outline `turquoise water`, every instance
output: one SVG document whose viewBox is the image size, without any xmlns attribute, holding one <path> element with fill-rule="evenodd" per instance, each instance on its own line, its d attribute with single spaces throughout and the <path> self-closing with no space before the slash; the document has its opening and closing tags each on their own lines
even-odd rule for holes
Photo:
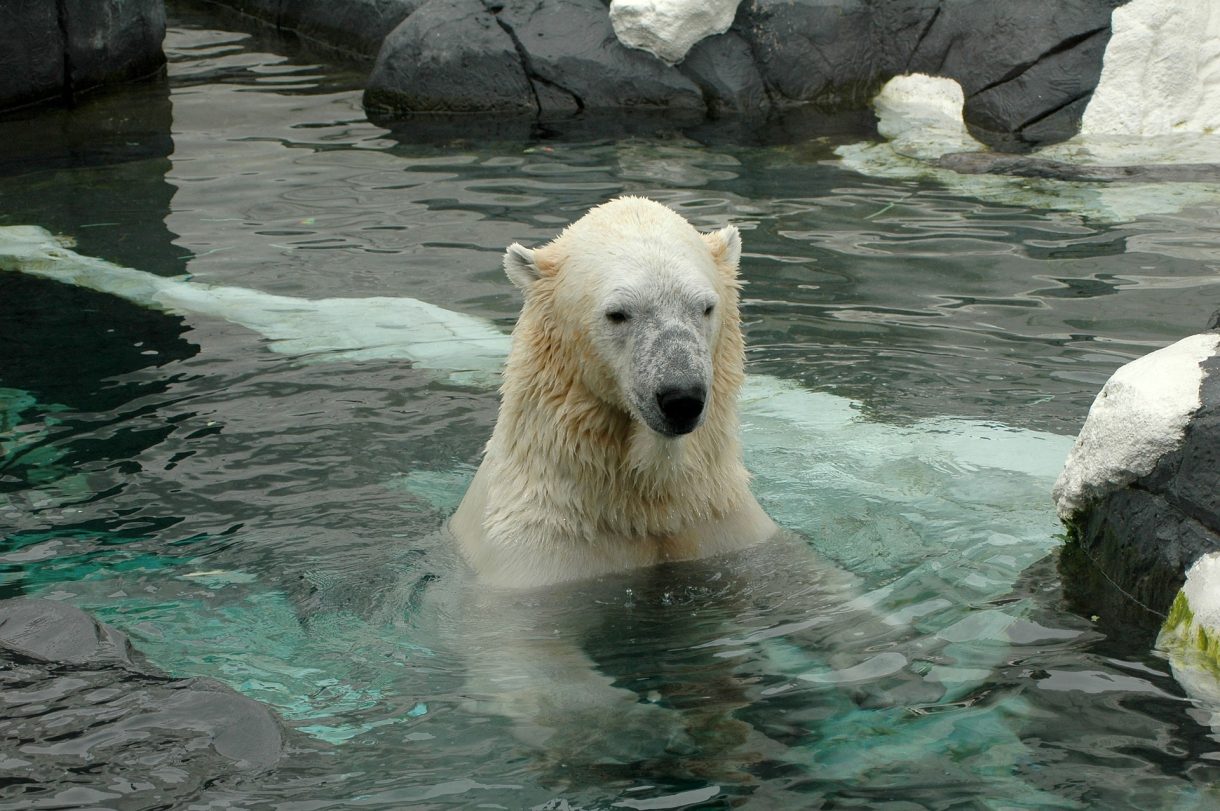
<svg viewBox="0 0 1220 811">
<path fill-rule="evenodd" d="M 78 254 L 222 289 L 254 316 L 196 306 L 170 315 L 118 296 L 15 273 L 0 274 L 0 596 L 37 595 L 72 601 L 125 631 L 155 664 L 176 675 L 210 675 L 275 708 L 290 729 L 290 754 L 268 772 L 230 774 L 159 804 L 297 809 L 438 807 L 667 808 L 1215 808 L 1220 745 L 1146 641 L 1107 635 L 1063 606 L 1051 553 L 1061 541 L 1048 489 L 1097 389 L 1118 364 L 1203 327 L 1216 302 L 1216 207 L 1200 206 L 1125 222 L 985 200 L 920 179 L 873 179 L 845 169 L 833 156 L 842 136 L 785 145 L 724 145 L 711 133 L 488 140 L 371 124 L 359 108 L 359 76 L 315 64 L 287 44 L 215 28 L 182 12 L 172 22 L 170 83 L 95 99 L 76 113 L 28 112 L 0 121 L 0 225 L 34 224 L 74 238 Z M 412 297 L 508 331 L 519 303 L 498 267 L 505 244 L 542 242 L 590 206 L 619 193 L 645 194 L 672 205 L 702 228 L 733 222 L 743 230 L 750 383 L 743 401 L 746 454 L 760 502 L 809 547 L 810 556 L 774 551 L 623 576 L 497 603 L 473 590 L 438 530 L 468 481 L 495 416 L 492 382 L 408 364 L 390 338 L 356 353 L 334 335 L 414 327 L 368 308 L 325 321 L 321 298 Z M 103 807 L 154 807 L 99 778 Z M 618 703 L 576 699 L 581 682 L 615 687 Z M 520 637 L 555 647 L 522 663 Z M 834 568 L 859 582 L 843 591 L 822 580 Z M 288 298 L 278 310 L 247 290 Z M 105 748 L 92 762 L 105 775 Z"/>
</svg>

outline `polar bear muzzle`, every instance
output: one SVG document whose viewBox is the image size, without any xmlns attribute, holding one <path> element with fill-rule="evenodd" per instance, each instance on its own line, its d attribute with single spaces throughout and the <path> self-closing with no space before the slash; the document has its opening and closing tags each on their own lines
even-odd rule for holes
<svg viewBox="0 0 1220 811">
<path fill-rule="evenodd" d="M 626 388 L 638 418 L 656 433 L 672 438 L 691 433 L 703 423 L 712 376 L 712 359 L 707 340 L 693 326 L 672 322 L 663 326 L 650 319 L 639 325 Z"/>
</svg>

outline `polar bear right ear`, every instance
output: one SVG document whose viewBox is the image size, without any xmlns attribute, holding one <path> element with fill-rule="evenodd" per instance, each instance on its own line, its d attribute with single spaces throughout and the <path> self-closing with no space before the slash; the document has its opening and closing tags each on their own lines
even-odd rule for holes
<svg viewBox="0 0 1220 811">
<path fill-rule="evenodd" d="M 503 265 L 506 274 L 511 281 L 524 292 L 528 292 L 530 288 L 542 275 L 541 271 L 535 259 L 535 251 L 524 247 L 517 242 L 509 245 L 504 256 Z"/>
<path fill-rule="evenodd" d="M 736 272 L 739 265 L 742 249 L 740 234 L 736 226 L 730 225 L 716 231 L 707 233 L 702 235 L 714 258 Z"/>
</svg>

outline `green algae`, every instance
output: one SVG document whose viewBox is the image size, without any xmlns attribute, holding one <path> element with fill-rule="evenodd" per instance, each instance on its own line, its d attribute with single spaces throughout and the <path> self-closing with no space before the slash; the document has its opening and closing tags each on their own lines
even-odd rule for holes
<svg viewBox="0 0 1220 811">
<path fill-rule="evenodd" d="M 1210 629 L 1198 623 L 1184 591 L 1179 591 L 1170 609 L 1162 629 L 1160 645 L 1175 652 L 1182 651 L 1191 664 L 1204 668 L 1215 677 L 1220 678 L 1220 633 L 1215 629 Z"/>
</svg>

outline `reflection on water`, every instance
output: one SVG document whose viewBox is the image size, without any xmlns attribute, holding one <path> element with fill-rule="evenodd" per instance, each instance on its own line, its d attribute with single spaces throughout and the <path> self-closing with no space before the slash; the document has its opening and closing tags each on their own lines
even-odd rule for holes
<svg viewBox="0 0 1220 811">
<path fill-rule="evenodd" d="M 504 244 L 542 242 L 590 206 L 621 192 L 652 195 L 707 229 L 730 221 L 743 228 L 750 371 L 775 383 L 753 391 L 745 443 L 761 501 L 819 552 L 863 578 L 869 611 L 889 622 L 859 629 L 843 601 L 800 599 L 802 562 L 718 561 L 617 579 L 469 618 L 470 597 L 436 528 L 462 488 L 495 416 L 495 395 L 386 358 L 323 363 L 265 350 L 257 333 L 221 318 L 164 316 L 103 294 L 0 273 L 0 592 L 69 598 L 127 631 L 157 664 L 179 675 L 209 674 L 276 708 L 293 730 L 294 756 L 268 772 L 186 789 L 176 800 L 250 807 L 530 806 L 562 798 L 573 808 L 725 807 L 735 799 L 761 806 L 1205 808 L 1214 803 L 1216 740 L 1196 720 L 1164 663 L 1130 640 L 1110 639 L 1061 609 L 1048 553 L 1058 531 L 1048 494 L 1057 449 L 1078 426 L 1099 384 L 1123 361 L 1203 327 L 1215 306 L 1216 210 L 1202 207 L 1119 223 L 946 189 L 921 179 L 870 180 L 841 166 L 829 140 L 768 148 L 707 145 L 685 133 L 590 140 L 416 140 L 366 121 L 359 104 L 359 78 L 271 52 L 272 45 L 181 16 L 170 35 L 170 85 L 100 98 L 76 113 L 28 112 L 0 122 L 0 224 L 38 224 L 74 238 L 79 252 L 160 274 L 302 299 L 412 297 L 509 327 L 519 303 L 498 268 Z M 482 706 L 472 642 L 502 623 L 552 621 L 562 640 L 576 641 L 604 679 L 635 696 L 620 712 L 532 730 Z M 0 807 L 29 807 L 31 799 L 0 791 Z"/>
</svg>

